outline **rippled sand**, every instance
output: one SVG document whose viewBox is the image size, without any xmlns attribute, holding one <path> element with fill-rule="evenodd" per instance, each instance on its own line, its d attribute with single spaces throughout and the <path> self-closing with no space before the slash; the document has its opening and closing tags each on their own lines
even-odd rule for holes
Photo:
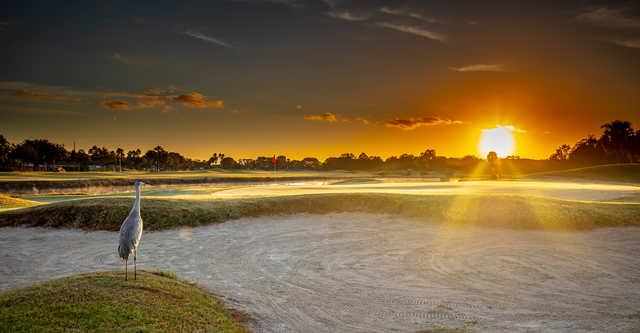
<svg viewBox="0 0 640 333">
<path fill-rule="evenodd" d="M 140 268 L 174 270 L 181 276 L 213 290 L 232 306 L 247 311 L 253 319 L 251 325 L 256 331 L 277 332 L 331 332 L 342 331 L 365 332 L 415 331 L 436 325 L 456 327 L 466 325 L 473 331 L 503 332 L 558 331 L 620 332 L 640 327 L 640 228 L 603 229 L 585 232 L 522 231 L 482 228 L 449 229 L 444 225 L 436 225 L 388 216 L 364 214 L 328 214 L 246 219 L 198 228 L 147 233 L 143 237 L 139 260 Z M 108 232 L 85 232 L 66 230 L 3 228 L 0 233 L 0 288 L 5 289 L 81 272 L 122 268 L 116 256 L 117 234 Z"/>
</svg>

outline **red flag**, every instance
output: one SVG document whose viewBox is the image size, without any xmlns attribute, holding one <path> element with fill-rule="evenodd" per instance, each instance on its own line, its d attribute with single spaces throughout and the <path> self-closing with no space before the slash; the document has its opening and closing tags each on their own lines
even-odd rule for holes
<svg viewBox="0 0 640 333">
<path fill-rule="evenodd" d="M 274 163 L 274 166 L 277 162 L 276 157 L 274 154 L 271 161 L 273 165 Z"/>
</svg>

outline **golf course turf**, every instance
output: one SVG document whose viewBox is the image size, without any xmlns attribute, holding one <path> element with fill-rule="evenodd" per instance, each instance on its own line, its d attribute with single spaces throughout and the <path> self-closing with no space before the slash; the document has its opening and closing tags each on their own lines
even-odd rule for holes
<svg viewBox="0 0 640 333">
<path fill-rule="evenodd" d="M 238 218 L 307 213 L 356 212 L 390 214 L 453 226 L 478 226 L 535 229 L 566 230 L 592 229 L 601 227 L 640 226 L 640 203 L 575 201 L 520 195 L 440 195 L 426 196 L 384 193 L 349 193 L 279 196 L 274 197 L 203 201 L 195 201 L 176 199 L 144 199 L 142 214 L 146 230 L 159 230 L 180 227 L 190 227 L 223 222 Z M 31 207 L 0 213 L 0 226 L 32 226 L 117 231 L 130 209 L 131 198 L 96 198 L 68 201 Z"/>
<path fill-rule="evenodd" d="M 33 285 L 23 289 L 11 290 L 0 294 L 0 323 L 4 332 L 85 332 L 89 331 L 116 332 L 164 332 L 168 331 L 201 332 L 249 332 L 239 319 L 242 315 L 226 308 L 215 296 L 196 285 L 181 281 L 167 273 L 139 271 L 137 280 L 130 279 L 125 281 L 122 272 L 114 271 L 76 275 Z"/>
</svg>

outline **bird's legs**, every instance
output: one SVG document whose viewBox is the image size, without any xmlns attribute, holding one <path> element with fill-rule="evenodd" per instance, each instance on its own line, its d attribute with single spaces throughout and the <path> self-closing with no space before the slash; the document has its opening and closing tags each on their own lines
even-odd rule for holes
<svg viewBox="0 0 640 333">
<path fill-rule="evenodd" d="M 128 279 L 128 273 L 127 268 L 128 264 L 126 263 L 128 263 L 128 259 L 125 259 L 125 281 L 129 280 Z"/>
<path fill-rule="evenodd" d="M 136 261 L 136 252 L 134 252 L 134 280 L 138 279 L 137 278 L 137 274 Z"/>
</svg>

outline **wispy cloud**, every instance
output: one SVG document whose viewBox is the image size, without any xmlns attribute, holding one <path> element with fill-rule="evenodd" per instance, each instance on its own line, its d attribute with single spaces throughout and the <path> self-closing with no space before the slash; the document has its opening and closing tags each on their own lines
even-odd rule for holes
<svg viewBox="0 0 640 333">
<path fill-rule="evenodd" d="M 24 99 L 32 100 L 45 101 L 57 102 L 68 103 L 78 103 L 82 102 L 80 99 L 69 96 L 60 95 L 56 95 L 51 93 L 45 92 L 38 92 L 25 89 L 21 89 L 15 92 L 13 96 Z"/>
<path fill-rule="evenodd" d="M 367 15 L 359 15 L 347 10 L 332 10 L 327 13 L 328 16 L 338 19 L 348 21 L 354 22 L 367 20 L 370 17 Z"/>
<path fill-rule="evenodd" d="M 76 92 L 60 87 L 26 83 L 27 82 L 6 82 L 0 82 L 0 97 L 7 98 L 18 99 L 28 101 L 37 101 L 52 102 L 68 104 L 74 104 L 83 103 L 84 101 Z"/>
<path fill-rule="evenodd" d="M 340 116 L 331 112 L 325 112 L 327 113 L 319 114 L 305 115 L 303 118 L 310 121 L 324 121 L 334 123 L 338 122 L 341 123 L 358 123 L 364 125 L 370 124 L 369 120 L 365 118 L 357 116 L 349 117 L 351 116 Z"/>
<path fill-rule="evenodd" d="M 459 72 L 505 72 L 509 70 L 505 65 L 501 64 L 475 64 L 461 67 L 450 67 L 451 70 Z"/>
<path fill-rule="evenodd" d="M 82 112 L 66 110 L 47 108 L 43 108 L 12 106 L 2 106 L 0 109 L 0 113 L 25 114 L 43 115 L 66 116 L 78 116 L 82 115 Z"/>
<path fill-rule="evenodd" d="M 410 118 L 402 119 L 398 118 L 385 122 L 384 125 L 388 127 L 394 127 L 399 128 L 405 130 L 413 130 L 425 126 L 441 126 L 461 124 L 464 122 L 457 120 L 445 119 L 438 117 L 422 117 L 420 118 Z"/>
<path fill-rule="evenodd" d="M 431 31 L 419 26 L 398 24 L 393 23 L 389 22 L 378 22 L 377 25 L 389 29 L 401 32 L 413 34 L 422 37 L 442 42 L 446 41 L 447 37 L 443 34 L 437 32 Z"/>
<path fill-rule="evenodd" d="M 133 106 L 131 103 L 124 101 L 110 100 L 102 102 L 102 106 L 105 108 L 115 110 L 129 110 L 133 108 Z"/>
<path fill-rule="evenodd" d="M 222 108 L 224 105 L 223 101 L 219 99 L 215 99 L 211 100 L 206 98 L 201 94 L 197 92 L 190 92 L 183 94 L 179 95 L 173 98 L 173 100 L 180 103 L 184 106 L 192 108 Z"/>
<path fill-rule="evenodd" d="M 598 25 L 616 28 L 640 28 L 640 19 L 631 17 L 625 15 L 625 10 L 621 8 L 598 7 L 586 8 L 579 14 L 577 15 L 577 19 L 581 21 L 593 24 Z"/>
<path fill-rule="evenodd" d="M 5 81 L 0 81 L 0 98 L 7 98 L 28 101 L 39 101 L 69 104 L 82 104 L 98 106 L 112 110 L 132 110 L 152 108 L 159 108 L 165 112 L 173 110 L 177 105 L 189 108 L 208 109 L 224 108 L 224 101 L 218 98 L 205 96 L 201 92 L 179 89 L 173 86 L 151 89 L 140 92 L 90 90 L 74 90 L 68 87 L 52 86 L 25 82 Z"/>
<path fill-rule="evenodd" d="M 304 119 L 306 120 L 313 121 L 321 121 L 334 122 L 338 121 L 336 115 L 330 112 L 326 112 L 326 113 L 315 115 L 304 115 Z"/>
<path fill-rule="evenodd" d="M 496 127 L 500 128 L 504 128 L 512 132 L 519 133 L 527 133 L 527 130 L 526 130 L 519 128 L 516 127 L 512 125 L 497 125 Z"/>
<path fill-rule="evenodd" d="M 198 32 L 186 31 L 184 34 L 193 38 L 218 45 L 224 47 L 231 48 L 233 47 L 229 44 L 221 40 L 215 38 Z"/>
<path fill-rule="evenodd" d="M 223 100 L 215 98 L 211 99 L 198 92 L 193 91 L 189 92 L 177 93 L 175 88 L 171 87 L 163 89 L 153 89 L 140 93 L 118 92 L 105 92 L 103 96 L 108 99 L 101 104 L 104 108 L 116 110 L 130 110 L 152 108 L 161 108 L 165 112 L 173 110 L 173 104 L 178 104 L 190 108 L 198 108 L 202 109 L 209 108 L 221 108 L 225 106 Z"/>
<path fill-rule="evenodd" d="M 129 59 L 125 57 L 121 54 L 118 52 L 116 52 L 112 54 L 110 58 L 114 61 L 124 64 L 130 64 L 130 63 Z"/>
<path fill-rule="evenodd" d="M 397 16 L 410 17 L 424 22 L 433 23 L 443 23 L 439 20 L 431 17 L 428 17 L 420 13 L 412 11 L 402 8 L 393 8 L 385 6 L 379 9 L 380 12 L 385 14 Z"/>
<path fill-rule="evenodd" d="M 613 43 L 620 46 L 631 48 L 640 48 L 640 40 L 638 39 L 634 40 L 616 40 L 610 41 Z"/>
<path fill-rule="evenodd" d="M 371 122 L 367 119 L 362 117 L 354 117 L 347 120 L 350 122 L 354 122 L 359 123 L 365 125 L 369 125 L 370 123 Z"/>
</svg>

